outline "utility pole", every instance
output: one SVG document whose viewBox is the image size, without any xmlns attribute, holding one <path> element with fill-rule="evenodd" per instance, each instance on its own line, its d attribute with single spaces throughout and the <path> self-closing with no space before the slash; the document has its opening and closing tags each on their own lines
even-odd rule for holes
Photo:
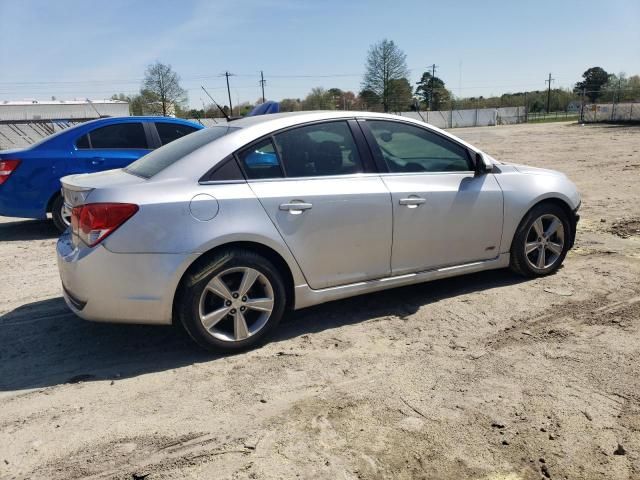
<svg viewBox="0 0 640 480">
<path fill-rule="evenodd" d="M 548 83 L 548 87 L 547 106 L 547 114 L 549 113 L 550 105 L 551 86 L 551 82 L 555 80 L 551 77 L 551 73 L 549 73 L 548 80 L 545 80 L 545 83 L 549 82 Z"/>
<path fill-rule="evenodd" d="M 428 107 L 430 111 L 432 109 L 433 89 L 433 84 L 435 76 L 436 68 L 439 68 L 438 67 L 435 63 L 427 67 L 432 69 L 432 74 L 431 78 L 429 82 L 429 96 Z"/>
<path fill-rule="evenodd" d="M 228 93 L 229 105 L 231 117 L 233 114 L 233 110 L 231 98 L 229 82 L 229 77 L 235 75 L 226 71 L 224 74 L 225 78 L 226 76 L 226 81 Z"/>
<path fill-rule="evenodd" d="M 261 86 L 262 90 L 262 103 L 265 103 L 265 98 L 264 87 L 266 83 L 266 79 L 265 81 L 263 74 L 263 70 L 259 73 L 261 74 L 261 78 L 259 82 Z"/>
</svg>

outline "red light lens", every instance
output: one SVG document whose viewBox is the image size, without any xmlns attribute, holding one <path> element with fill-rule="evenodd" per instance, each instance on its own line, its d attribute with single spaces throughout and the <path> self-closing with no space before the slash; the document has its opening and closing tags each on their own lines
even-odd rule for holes
<svg viewBox="0 0 640 480">
<path fill-rule="evenodd" d="M 6 159 L 4 160 L 0 160 L 0 185 L 6 182 L 9 177 L 18 166 L 20 164 L 20 160 L 16 159 Z"/>
<path fill-rule="evenodd" d="M 113 203 L 93 203 L 72 208 L 71 226 L 73 233 L 83 240 L 88 246 L 92 247 L 98 244 L 130 218 L 138 211 L 139 207 L 135 204 Z"/>
</svg>

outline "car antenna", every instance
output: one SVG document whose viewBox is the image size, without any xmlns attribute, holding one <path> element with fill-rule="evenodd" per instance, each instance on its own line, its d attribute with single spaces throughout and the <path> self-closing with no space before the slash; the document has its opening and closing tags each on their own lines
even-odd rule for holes
<svg viewBox="0 0 640 480">
<path fill-rule="evenodd" d="M 202 89 L 206 94 L 213 102 L 223 115 L 226 118 L 227 122 L 231 122 L 232 120 L 229 116 L 223 109 L 213 98 L 205 88 L 204 86 L 201 86 Z"/>
<path fill-rule="evenodd" d="M 91 100 L 88 98 L 86 98 L 87 103 L 88 102 L 98 115 L 98 118 L 102 118 L 102 116 Z"/>
</svg>

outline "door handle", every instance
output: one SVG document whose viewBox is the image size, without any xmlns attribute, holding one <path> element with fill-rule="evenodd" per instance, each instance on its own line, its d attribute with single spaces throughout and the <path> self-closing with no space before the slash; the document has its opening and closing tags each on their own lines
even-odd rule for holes
<svg viewBox="0 0 640 480">
<path fill-rule="evenodd" d="M 289 213 L 296 215 L 303 213 L 304 210 L 312 209 L 312 204 L 304 202 L 291 202 L 289 203 L 284 203 L 279 206 L 279 209 L 285 211 L 289 211 Z"/>
<path fill-rule="evenodd" d="M 103 164 L 105 159 L 101 157 L 92 157 L 90 161 L 91 165 L 99 165 Z"/>
<path fill-rule="evenodd" d="M 420 205 L 425 203 L 426 199 L 416 196 L 412 196 L 407 198 L 402 198 L 399 200 L 399 204 L 407 206 L 409 208 L 416 208 Z"/>
</svg>

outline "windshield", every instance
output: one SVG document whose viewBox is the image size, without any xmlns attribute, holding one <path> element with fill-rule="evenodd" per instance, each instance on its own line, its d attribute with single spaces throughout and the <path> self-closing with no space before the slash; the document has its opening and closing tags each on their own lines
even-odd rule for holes
<svg viewBox="0 0 640 480">
<path fill-rule="evenodd" d="M 205 145 L 220 138 L 234 130 L 238 130 L 238 127 L 219 126 L 214 126 L 192 133 L 159 148 L 135 161 L 125 168 L 125 171 L 146 178 L 150 178 L 185 156 Z"/>
</svg>

